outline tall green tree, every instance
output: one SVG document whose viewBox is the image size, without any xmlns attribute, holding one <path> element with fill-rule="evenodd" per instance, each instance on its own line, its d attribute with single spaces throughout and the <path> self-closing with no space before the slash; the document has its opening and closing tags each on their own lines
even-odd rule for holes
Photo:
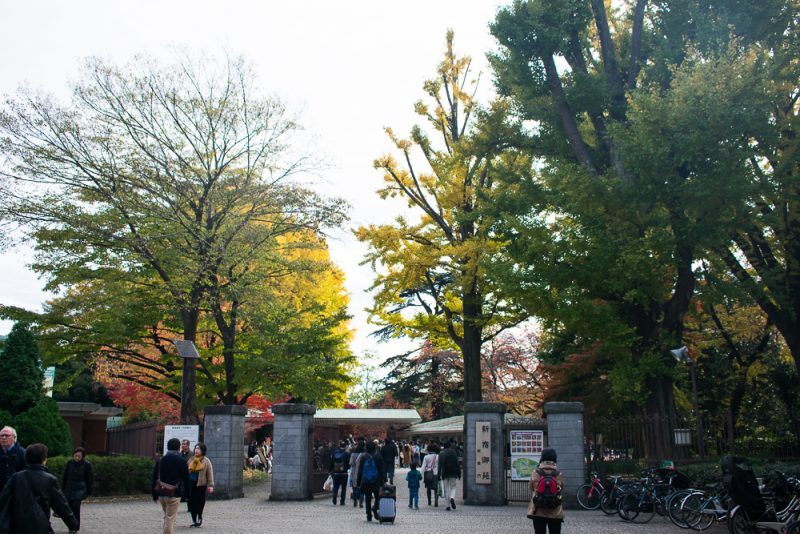
<svg viewBox="0 0 800 534">
<path fill-rule="evenodd" d="M 73 102 L 61 107 L 52 98 L 27 91 L 7 102 L 0 113 L 0 147 L 8 159 L 0 171 L 4 179 L 2 215 L 28 231 L 38 253 L 34 268 L 48 277 L 47 289 L 66 288 L 108 278 L 145 293 L 169 308 L 177 323 L 177 337 L 196 342 L 206 309 L 223 343 L 224 402 L 236 403 L 240 378 L 235 368 L 240 316 L 251 295 L 280 263 L 281 238 L 293 232 L 317 232 L 327 226 L 341 223 L 345 215 L 342 201 L 325 199 L 296 183 L 292 178 L 313 166 L 311 157 L 294 146 L 300 126 L 281 101 L 260 96 L 250 69 L 242 60 L 230 58 L 220 63 L 208 58 L 201 62 L 185 59 L 166 66 L 144 58 L 121 68 L 93 58 L 87 62 L 81 79 L 73 87 Z M 195 388 L 195 366 L 185 363 L 183 398 Z M 186 401 L 182 407 L 182 421 L 196 420 L 197 407 Z"/>
<path fill-rule="evenodd" d="M 33 333 L 26 324 L 17 322 L 14 325 L 6 340 L 0 359 L 0 382 L 4 385 L 0 392 L 0 409 L 5 410 L 15 416 L 38 403 L 43 395 L 43 374 L 37 341 Z"/>
<path fill-rule="evenodd" d="M 752 139 L 773 127 L 771 112 L 776 100 L 762 65 L 771 60 L 771 48 L 793 25 L 789 2 L 771 2 L 769 8 L 744 2 L 636 1 L 609 8 L 603 0 L 571 0 L 557 3 L 519 0 L 500 10 L 490 29 L 501 47 L 491 58 L 500 94 L 511 101 L 529 142 L 516 148 L 535 160 L 529 173 L 505 172 L 503 202 L 493 209 L 506 215 L 497 228 L 511 243 L 499 274 L 512 298 L 545 319 L 548 330 L 569 341 L 574 353 L 586 352 L 600 340 L 600 361 L 610 360 L 611 393 L 622 400 L 643 404 L 646 414 L 674 414 L 673 361 L 667 351 L 682 344 L 685 317 L 697 283 L 695 262 L 727 239 L 735 214 L 729 209 L 752 189 L 756 174 L 750 160 Z M 666 433 L 651 444 L 653 455 L 665 451 L 671 437 Z"/>
<path fill-rule="evenodd" d="M 374 306 L 370 309 L 374 321 L 382 327 L 381 335 L 404 336 L 429 341 L 438 347 L 458 349 L 464 360 L 464 389 L 466 401 L 478 401 L 482 399 L 480 357 L 482 344 L 518 319 L 513 309 L 497 297 L 490 282 L 484 277 L 485 263 L 499 244 L 490 231 L 490 224 L 481 213 L 480 206 L 492 193 L 495 181 L 493 165 L 500 149 L 473 126 L 473 118 L 480 113 L 474 100 L 475 82 L 470 73 L 470 58 L 455 55 L 452 31 L 447 33 L 447 50 L 435 76 L 423 85 L 429 102 L 418 101 L 414 110 L 428 125 L 412 127 L 410 139 L 401 139 L 388 127 L 387 132 L 401 157 L 399 161 L 390 155 L 376 159 L 374 166 L 384 172 L 385 187 L 378 192 L 383 198 L 398 197 L 406 201 L 416 220 L 398 217 L 394 224 L 374 225 L 358 229 L 356 236 L 370 247 L 366 259 L 376 270 Z M 483 115 L 488 124 L 505 115 L 498 109 L 489 109 Z"/>
</svg>

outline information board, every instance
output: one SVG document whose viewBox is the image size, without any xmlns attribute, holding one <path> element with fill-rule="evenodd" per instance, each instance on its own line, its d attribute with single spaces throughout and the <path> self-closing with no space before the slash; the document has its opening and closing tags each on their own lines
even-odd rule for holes
<svg viewBox="0 0 800 534">
<path fill-rule="evenodd" d="M 190 443 L 190 450 L 193 454 L 194 448 L 199 439 L 199 425 L 166 425 L 164 428 L 163 454 L 167 454 L 167 442 L 174 437 L 180 440 L 188 439 Z"/>
<path fill-rule="evenodd" d="M 544 446 L 543 431 L 539 430 L 510 430 L 510 452 L 511 458 L 510 463 L 512 480 L 529 480 L 533 472 L 539 464 L 543 447 Z"/>
</svg>

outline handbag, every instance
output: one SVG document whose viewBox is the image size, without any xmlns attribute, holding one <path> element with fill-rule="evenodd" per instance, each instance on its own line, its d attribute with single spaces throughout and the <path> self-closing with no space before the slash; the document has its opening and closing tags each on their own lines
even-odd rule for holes
<svg viewBox="0 0 800 534">
<path fill-rule="evenodd" d="M 330 474 L 323 485 L 323 491 L 327 492 L 332 491 L 333 485 L 333 480 L 331 475 Z"/>
<path fill-rule="evenodd" d="M 161 462 L 159 459 L 158 468 L 158 473 L 154 488 L 154 491 L 159 494 L 171 497 L 175 497 L 178 489 L 177 485 L 174 485 L 163 482 L 160 478 L 160 470 Z"/>
<path fill-rule="evenodd" d="M 434 480 L 433 470 L 426 470 L 423 475 L 424 479 L 424 483 L 429 486 L 433 484 Z"/>
</svg>

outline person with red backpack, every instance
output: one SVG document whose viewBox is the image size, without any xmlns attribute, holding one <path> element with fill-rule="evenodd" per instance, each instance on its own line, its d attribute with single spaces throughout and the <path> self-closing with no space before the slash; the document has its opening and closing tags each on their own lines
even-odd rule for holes
<svg viewBox="0 0 800 534">
<path fill-rule="evenodd" d="M 529 484 L 532 493 L 532 497 L 528 509 L 527 516 L 533 520 L 535 534 L 560 534 L 564 515 L 562 504 L 563 477 L 556 464 L 557 454 L 553 448 L 545 448 L 542 452 L 539 465 L 532 474 Z"/>
</svg>

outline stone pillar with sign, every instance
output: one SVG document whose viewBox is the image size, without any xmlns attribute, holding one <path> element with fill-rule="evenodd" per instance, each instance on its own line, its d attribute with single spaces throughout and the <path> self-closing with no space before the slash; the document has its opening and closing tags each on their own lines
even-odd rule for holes
<svg viewBox="0 0 800 534">
<path fill-rule="evenodd" d="M 463 466 L 464 504 L 469 505 L 506 505 L 506 486 L 504 462 L 504 415 L 507 409 L 503 403 L 477 402 L 467 402 L 465 406 L 465 436 Z"/>
<path fill-rule="evenodd" d="M 238 405 L 205 406 L 204 413 L 204 441 L 207 448 L 207 454 L 212 463 L 214 470 L 214 492 L 208 497 L 216 499 L 231 499 L 243 497 L 244 432 L 246 407 Z"/>
</svg>

